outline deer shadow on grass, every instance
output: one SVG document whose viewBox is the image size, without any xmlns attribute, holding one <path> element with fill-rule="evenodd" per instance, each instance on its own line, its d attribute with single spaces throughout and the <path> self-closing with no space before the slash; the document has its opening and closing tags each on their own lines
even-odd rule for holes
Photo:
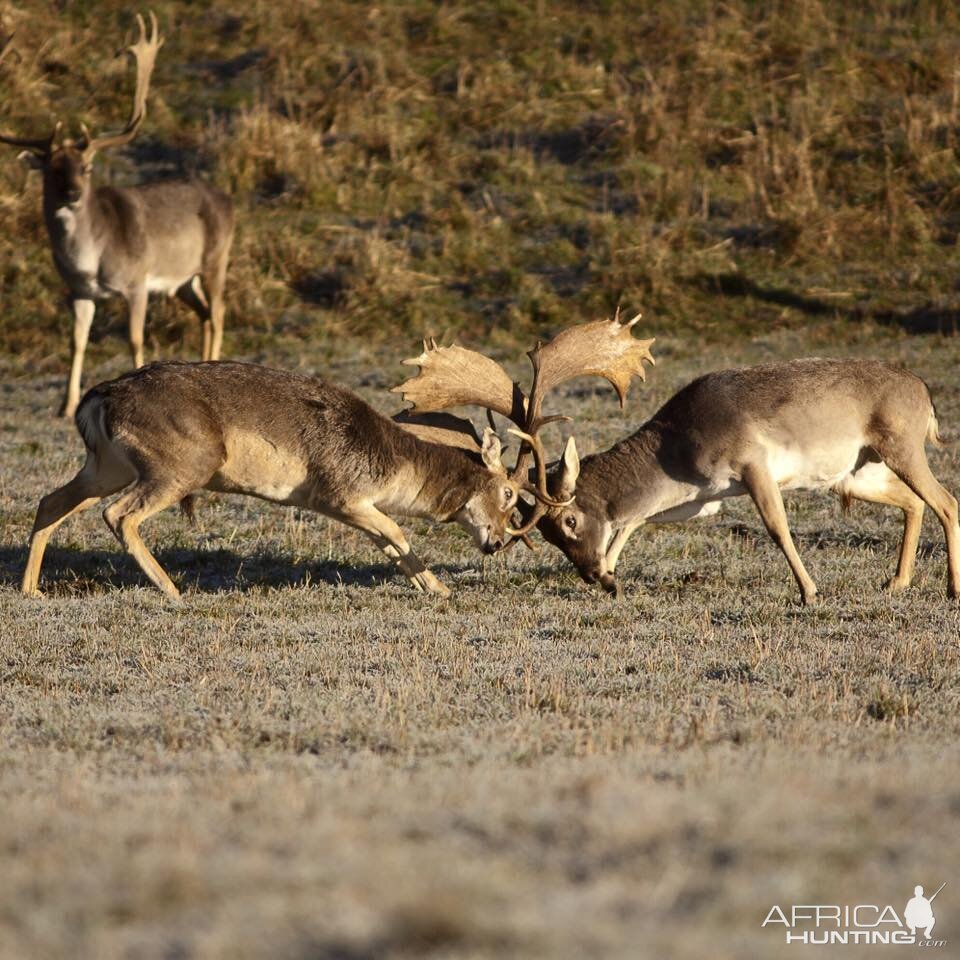
<svg viewBox="0 0 960 960">
<path fill-rule="evenodd" d="M 292 588 L 320 585 L 373 588 L 390 583 L 407 584 L 405 577 L 388 564 L 342 562 L 334 560 L 293 560 L 288 556 L 275 552 L 239 553 L 226 549 L 202 550 L 183 548 L 167 548 L 153 551 L 158 561 L 181 589 L 201 593 L 248 592 L 270 588 Z M 52 595 L 100 592 L 105 587 L 123 588 L 149 585 L 149 581 L 131 557 L 123 551 L 70 549 L 50 545 L 45 552 L 40 584 L 40 591 Z M 0 549 L 0 585 L 19 588 L 27 557 L 27 546 L 2 545 Z M 453 566 L 430 565 L 438 575 L 459 573 L 459 569 Z"/>
</svg>

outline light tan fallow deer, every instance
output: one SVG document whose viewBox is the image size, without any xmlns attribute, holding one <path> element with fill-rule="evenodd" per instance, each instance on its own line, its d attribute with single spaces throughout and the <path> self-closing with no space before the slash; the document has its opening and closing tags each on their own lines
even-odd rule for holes
<svg viewBox="0 0 960 960">
<path fill-rule="evenodd" d="M 935 478 L 926 459 L 925 444 L 942 445 L 930 392 L 922 380 L 902 369 L 869 360 L 809 358 L 705 374 L 678 392 L 633 434 L 607 450 L 581 461 L 572 445 L 550 478 L 549 489 L 555 500 L 570 501 L 563 507 L 544 506 L 537 524 L 541 533 L 570 559 L 583 579 L 619 596 L 622 589 L 616 575 L 617 562 L 632 532 L 645 524 L 682 521 L 715 514 L 725 498 L 750 495 L 769 534 L 786 557 L 805 605 L 815 601 L 818 592 L 798 553 L 789 528 L 781 490 L 823 490 L 836 492 L 847 505 L 853 499 L 895 506 L 903 510 L 904 524 L 897 571 L 885 585 L 890 592 L 905 589 L 912 580 L 924 506 L 930 506 L 943 528 L 946 542 L 948 596 L 960 597 L 960 532 L 957 501 Z"/>
<path fill-rule="evenodd" d="M 128 144 L 137 135 L 146 114 L 147 94 L 158 51 L 162 45 L 155 16 L 150 13 L 151 33 L 148 39 L 144 22 L 138 14 L 139 38 L 129 49 L 138 65 L 132 111 L 123 131 L 95 138 L 84 128 L 78 139 L 62 138 L 60 122 L 47 137 L 31 138 L 0 134 L 0 142 L 25 149 L 21 155 L 43 174 L 43 211 L 56 268 L 67 286 L 74 321 L 70 375 L 61 413 L 72 417 L 79 401 L 83 361 L 97 301 L 118 295 L 125 299 L 129 310 L 129 342 L 133 366 L 143 365 L 144 327 L 149 293 L 175 295 L 195 311 L 203 324 L 203 359 L 219 358 L 223 333 L 225 280 L 234 227 L 233 201 L 220 190 L 200 181 L 166 181 L 132 187 L 92 186 L 92 173 L 95 154 Z M 0 49 L 0 59 L 10 48 L 10 37 Z"/>
</svg>

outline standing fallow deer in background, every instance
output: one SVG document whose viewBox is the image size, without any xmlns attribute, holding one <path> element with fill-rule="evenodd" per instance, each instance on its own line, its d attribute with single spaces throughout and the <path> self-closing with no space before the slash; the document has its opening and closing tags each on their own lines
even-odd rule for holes
<svg viewBox="0 0 960 960">
<path fill-rule="evenodd" d="M 517 460 L 509 476 L 518 481 L 527 476 L 529 453 L 534 455 L 538 490 L 546 491 L 546 455 L 538 432 L 549 423 L 570 418 L 542 415 L 542 404 L 547 393 L 572 378 L 588 375 L 602 376 L 613 384 L 623 402 L 632 376 L 644 377 L 644 362 L 654 363 L 649 350 L 654 340 L 634 340 L 630 331 L 640 317 L 621 324 L 618 314 L 613 320 L 588 323 L 567 328 L 546 344 L 540 343 L 528 353 L 534 372 L 529 398 L 498 363 L 480 353 L 459 346 L 439 347 L 434 343 L 426 343 L 423 354 L 404 363 L 420 366 L 419 375 L 392 389 L 411 402 L 413 415 L 429 415 L 458 406 L 476 405 L 509 419 L 515 426 L 508 431 L 522 439 Z M 518 510 L 528 515 L 521 529 L 507 531 L 530 546 L 528 536 L 546 509 L 561 510 L 572 504 L 572 492 L 551 503 L 550 497 L 540 496 L 535 505 L 518 504 Z M 447 431 L 451 438 L 444 438 L 442 428 L 431 427 L 435 439 L 456 444 L 455 431 Z M 576 448 L 570 437 L 565 457 Z"/>
<path fill-rule="evenodd" d="M 351 392 L 328 382 L 255 364 L 230 362 L 167 362 L 146 366 L 88 390 L 76 413 L 76 424 L 87 450 L 87 461 L 72 481 L 40 500 L 21 588 L 26 595 L 36 594 L 44 551 L 51 534 L 69 516 L 93 506 L 106 497 L 124 491 L 103 513 L 108 526 L 153 584 L 174 600 L 179 591 L 142 541 L 138 528 L 147 518 L 203 489 L 249 495 L 280 504 L 313 510 L 364 532 L 418 589 L 444 595 L 450 592 L 417 558 L 391 514 L 457 522 L 473 534 L 476 545 L 487 554 L 498 551 L 509 538 L 508 525 L 522 491 L 551 502 L 545 491 L 546 469 L 535 449 L 541 482 L 538 486 L 508 476 L 500 461 L 500 441 L 487 429 L 477 456 L 453 446 L 429 442 L 381 415 Z"/>
<path fill-rule="evenodd" d="M 221 350 L 224 310 L 223 294 L 234 225 L 233 202 L 221 191 L 200 181 L 167 181 L 126 188 L 92 187 L 92 165 L 96 153 L 132 142 L 144 119 L 148 90 L 156 56 L 163 42 L 158 33 L 156 17 L 150 12 L 151 34 L 148 40 L 143 19 L 138 14 L 139 40 L 128 48 L 136 60 L 137 72 L 132 112 L 125 128 L 117 134 L 93 138 L 84 126 L 80 139 L 59 139 L 61 123 L 46 138 L 30 139 L 0 134 L 0 143 L 26 148 L 23 154 L 43 175 L 43 210 L 56 268 L 67 285 L 74 319 L 71 370 L 61 414 L 72 417 L 79 402 L 83 360 L 97 301 L 119 294 L 127 301 L 129 316 L 129 344 L 134 367 L 143 366 L 143 334 L 149 293 L 175 295 L 195 311 L 203 324 L 203 359 L 218 359 Z"/>
<path fill-rule="evenodd" d="M 926 461 L 925 442 L 942 445 L 930 392 L 922 380 L 906 371 L 873 361 L 810 358 L 705 374 L 678 392 L 641 429 L 606 451 L 579 461 L 575 446 L 570 444 L 558 469 L 551 473 L 548 487 L 553 498 L 573 501 L 562 507 L 545 507 L 537 525 L 544 537 L 564 552 L 587 583 L 599 582 L 604 589 L 619 596 L 622 590 L 615 574 L 618 559 L 631 533 L 644 523 L 675 522 L 715 514 L 724 498 L 749 494 L 771 536 L 786 557 L 806 604 L 815 601 L 817 590 L 798 555 L 788 525 L 780 490 L 832 490 L 847 504 L 852 498 L 899 507 L 904 512 L 904 529 L 896 575 L 885 584 L 889 591 L 903 590 L 911 582 L 925 503 L 931 507 L 942 525 L 946 539 L 948 596 L 960 597 L 960 531 L 957 500 L 937 482 Z"/>
</svg>

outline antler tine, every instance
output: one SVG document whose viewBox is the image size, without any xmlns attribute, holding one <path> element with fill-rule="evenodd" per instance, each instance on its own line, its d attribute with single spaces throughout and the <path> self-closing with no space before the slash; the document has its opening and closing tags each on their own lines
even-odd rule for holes
<svg viewBox="0 0 960 960">
<path fill-rule="evenodd" d="M 124 129 L 118 133 L 88 140 L 86 151 L 91 154 L 97 151 L 126 144 L 132 140 L 138 131 L 146 115 L 146 101 L 157 54 L 166 40 L 159 35 L 158 20 L 152 9 L 149 13 L 151 33 L 148 39 L 143 17 L 138 13 L 136 17 L 140 36 L 137 41 L 126 48 L 135 58 L 137 65 L 135 89 L 130 117 Z"/>
<path fill-rule="evenodd" d="M 412 412 L 418 413 L 444 410 L 461 405 L 477 405 L 498 413 L 518 424 L 524 424 L 526 412 L 526 398 L 498 363 L 480 353 L 455 344 L 447 347 L 441 347 L 430 337 L 421 356 L 403 361 L 405 365 L 419 366 L 420 370 L 416 376 L 393 388 L 392 392 L 399 393 L 412 404 Z"/>
<path fill-rule="evenodd" d="M 546 424 L 553 421 L 554 417 L 542 418 L 541 411 L 543 400 L 548 392 L 565 381 L 581 375 L 598 375 L 608 380 L 616 389 L 622 409 L 631 378 L 635 375 L 645 379 L 643 362 L 654 362 L 649 349 L 655 339 L 635 340 L 630 332 L 641 315 L 626 323 L 620 323 L 620 309 L 618 305 L 613 319 L 582 324 L 566 329 L 546 344 L 539 343 L 528 353 L 533 369 L 533 381 L 528 407 L 526 432 L 533 437 Z M 525 473 L 530 452 L 538 459 L 537 449 L 527 440 L 521 447 L 512 473 L 515 478 Z"/>
<path fill-rule="evenodd" d="M 0 134 L 0 143 L 27 149 L 45 156 L 49 153 L 60 128 L 59 122 L 50 134 L 41 138 L 23 138 Z M 0 45 L 0 64 L 12 52 L 16 52 L 12 45 L 15 34 L 14 30 Z"/>
<path fill-rule="evenodd" d="M 536 372 L 536 391 L 531 393 L 531 408 L 541 405 L 544 394 L 562 383 L 577 376 L 594 375 L 606 378 L 614 387 L 623 408 L 632 377 L 637 376 L 645 380 L 644 362 L 656 363 L 649 349 L 656 339 L 639 340 L 632 337 L 631 330 L 641 317 L 639 313 L 634 319 L 622 323 L 617 319 L 587 323 L 569 328 L 545 345 L 537 347 L 530 355 Z"/>
</svg>

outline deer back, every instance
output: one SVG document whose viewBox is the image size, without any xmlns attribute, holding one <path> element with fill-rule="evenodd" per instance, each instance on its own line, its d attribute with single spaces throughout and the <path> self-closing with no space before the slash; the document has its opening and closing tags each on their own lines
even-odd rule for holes
<svg viewBox="0 0 960 960">
<path fill-rule="evenodd" d="M 877 443 L 885 431 L 913 431 L 921 443 L 928 429 L 932 407 L 929 392 L 922 380 L 907 371 L 880 362 L 846 359 L 807 358 L 710 373 L 698 378 L 675 394 L 636 432 L 603 453 L 583 459 L 577 484 L 577 503 L 616 518 L 651 515 L 661 499 L 674 499 L 677 487 L 719 494 L 744 465 L 761 456 L 772 462 L 774 469 L 796 470 L 800 486 L 804 473 L 822 471 L 827 481 L 831 470 L 840 473 L 852 467 L 861 451 Z"/>
<path fill-rule="evenodd" d="M 250 363 L 227 362 L 205 363 L 168 362 L 150 365 L 93 388 L 85 397 L 77 416 L 81 431 L 94 401 L 102 408 L 107 435 L 122 446 L 139 471 L 155 471 L 176 476 L 186 486 L 224 489 L 336 512 L 354 502 L 392 500 L 443 514 L 455 512 L 487 477 L 487 471 L 463 451 L 420 440 L 385 418 L 352 392 L 326 381 Z"/>
</svg>

